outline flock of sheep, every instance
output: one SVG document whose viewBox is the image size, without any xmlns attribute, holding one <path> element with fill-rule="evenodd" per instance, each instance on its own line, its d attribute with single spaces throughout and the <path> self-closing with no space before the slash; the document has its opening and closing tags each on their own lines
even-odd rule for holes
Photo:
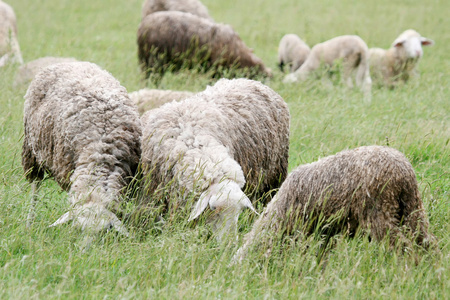
<svg viewBox="0 0 450 300">
<path fill-rule="evenodd" d="M 414 170 L 403 153 L 389 147 L 369 146 L 343 151 L 310 164 L 300 166 L 287 175 L 290 115 L 287 104 L 275 91 L 260 82 L 249 79 L 221 79 L 200 93 L 153 90 L 143 90 L 129 94 L 111 74 L 92 63 L 77 61 L 71 58 L 43 58 L 18 68 L 15 85 L 30 84 L 25 96 L 22 164 L 27 178 L 32 183 L 33 193 L 26 226 L 31 226 L 40 183 L 48 173 L 68 192 L 71 209 L 50 226 L 72 221 L 73 225 L 94 234 L 113 229 L 125 235 L 129 233 L 122 221 L 122 202 L 126 201 L 124 191 L 133 179 L 140 175 L 143 194 L 140 205 L 151 203 L 157 197 L 163 197 L 166 207 L 191 207 L 190 221 L 209 211 L 206 218 L 218 240 L 236 235 L 239 214 L 247 207 L 257 214 L 254 204 L 262 199 L 268 199 L 264 209 L 233 259 L 239 263 L 256 244 L 270 246 L 274 239 L 301 230 L 308 234 L 319 226 L 330 235 L 341 232 L 353 236 L 359 229 L 375 240 L 382 240 L 388 233 L 392 245 L 410 246 L 414 243 L 427 247 L 436 239 L 428 231 L 428 222 L 419 193 Z M 162 76 L 172 63 L 177 68 L 196 68 L 200 63 L 205 70 L 214 69 L 217 76 L 222 68 L 242 68 L 249 77 L 256 73 L 271 77 L 271 72 L 229 25 L 218 24 L 209 16 L 207 8 L 197 0 L 146 0 L 142 10 L 142 21 L 138 31 L 138 56 L 144 73 L 148 76 L 156 73 Z M 434 44 L 413 30 L 407 30 L 396 39 L 390 50 L 370 49 L 360 37 L 351 35 L 338 37 L 310 48 L 295 34 L 285 35 L 279 45 L 279 66 L 288 65 L 291 73 L 284 78 L 286 82 L 303 80 L 323 63 L 331 65 L 342 59 L 344 79 L 348 85 L 352 85 L 351 73 L 355 73 L 356 84 L 369 96 L 372 81 L 369 70 L 389 86 L 408 79 L 422 53 L 421 46 Z M 0 0 L 0 66 L 13 62 L 22 64 L 14 13 L 10 6 Z M 148 105 L 146 98 L 154 99 Z"/>
</svg>

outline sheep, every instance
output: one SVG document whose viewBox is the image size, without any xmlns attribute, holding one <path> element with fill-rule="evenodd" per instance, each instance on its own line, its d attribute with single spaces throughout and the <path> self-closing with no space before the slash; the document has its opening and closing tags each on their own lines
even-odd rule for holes
<svg viewBox="0 0 450 300">
<path fill-rule="evenodd" d="M 286 63 L 290 68 L 290 72 L 293 72 L 300 68 L 307 58 L 311 50 L 309 46 L 295 34 L 287 34 L 282 37 L 279 45 L 278 52 L 278 56 L 279 68 L 283 73 L 283 68 Z"/>
<path fill-rule="evenodd" d="M 4 2 L 0 0 L 0 67 L 4 66 L 10 63 L 15 63 L 22 64 L 23 60 L 20 49 L 17 36 L 17 32 L 16 17 L 14 11 L 11 6 Z"/>
<path fill-rule="evenodd" d="M 24 136 L 22 156 L 22 165 L 27 178 L 32 184 L 33 194 L 31 207 L 27 222 L 29 227 L 34 217 L 34 207 L 36 203 L 36 192 L 46 173 L 53 177 L 64 191 L 68 191 L 71 210 L 62 216 L 50 226 L 55 226 L 72 220 L 74 226 L 94 234 L 107 229 L 114 229 L 127 236 L 127 231 L 114 212 L 120 212 L 121 197 L 120 193 L 136 170 L 139 162 L 141 151 L 140 143 L 141 133 L 141 125 L 136 106 L 129 99 L 126 89 L 110 74 L 93 63 L 83 62 L 70 62 L 50 65 L 39 72 L 31 83 L 25 95 L 24 114 Z"/>
<path fill-rule="evenodd" d="M 148 15 L 155 12 L 160 11 L 178 11 L 190 13 L 197 16 L 208 19 L 213 22 L 213 20 L 209 14 L 207 7 L 198 0 L 147 0 L 143 3 L 142 10 L 142 19 Z"/>
<path fill-rule="evenodd" d="M 395 87 L 400 83 L 406 83 L 410 77 L 416 74 L 416 66 L 423 54 L 422 46 L 430 46 L 434 44 L 433 40 L 421 36 L 416 30 L 408 29 L 401 34 L 398 38 L 396 38 L 391 47 L 387 50 L 379 48 L 373 48 L 369 49 L 369 55 L 371 74 L 375 82 L 381 83 L 391 88 Z"/>
<path fill-rule="evenodd" d="M 151 74 L 155 76 L 155 81 L 159 80 L 167 70 L 177 71 L 183 68 L 194 69 L 205 72 L 211 69 L 215 71 L 214 76 L 222 75 L 221 70 L 227 68 L 230 72 L 235 68 L 243 69 L 245 75 L 251 77 L 258 74 L 266 76 L 272 75 L 270 69 L 266 68 L 262 60 L 255 55 L 244 43 L 236 32 L 228 25 L 215 23 L 203 18 L 187 13 L 175 11 L 164 11 L 150 14 L 143 19 L 138 30 L 138 55 L 142 70 L 148 78 Z"/>
<path fill-rule="evenodd" d="M 142 89 L 128 94 L 133 103 L 137 104 L 139 114 L 142 115 L 147 111 L 159 107 L 168 102 L 175 101 L 179 101 L 187 98 L 194 95 L 194 92 L 182 91 L 163 90 L 153 89 Z"/>
<path fill-rule="evenodd" d="M 298 229 L 311 235 L 322 216 L 320 227 L 330 235 L 345 231 L 352 237 L 359 228 L 367 232 L 370 238 L 380 242 L 389 231 L 391 245 L 395 245 L 397 238 L 406 245 L 410 244 L 405 235 L 410 234 L 415 237 L 418 244 L 425 245 L 435 237 L 428 233 L 428 222 L 420 196 L 414 171 L 410 163 L 402 153 L 392 148 L 381 146 L 364 146 L 351 150 L 346 150 L 313 163 L 300 166 L 290 173 L 275 196 L 254 224 L 251 231 L 244 237 L 244 243 L 233 258 L 233 262 L 240 262 L 254 244 L 266 241 L 266 246 L 270 249 L 274 238 L 292 234 Z"/>
<path fill-rule="evenodd" d="M 259 195 L 277 188 L 287 175 L 289 142 L 289 123 L 290 117 L 287 105 L 281 97 L 270 88 L 259 82 L 246 79 L 221 79 L 213 86 L 202 92 L 180 102 L 172 102 L 145 113 L 142 118 L 143 129 L 142 146 L 142 166 L 148 194 L 155 196 L 155 191 L 161 191 L 170 183 L 173 191 L 193 192 L 196 197 L 200 194 L 188 220 L 195 220 L 208 206 L 216 213 L 208 220 L 212 225 L 214 233 L 219 241 L 226 233 L 235 235 L 238 217 L 242 209 L 246 207 L 255 210 L 247 195 Z"/>
<path fill-rule="evenodd" d="M 369 61 L 368 48 L 365 42 L 359 36 L 353 35 L 345 35 L 339 36 L 314 46 L 311 51 L 306 60 L 300 68 L 293 73 L 287 75 L 284 80 L 285 83 L 294 82 L 300 80 L 304 80 L 323 63 L 329 66 L 333 66 L 338 60 L 342 60 L 343 66 L 343 78 L 349 87 L 353 87 L 353 83 L 350 75 L 356 70 L 355 81 L 368 98 L 370 96 L 371 86 L 371 80 L 369 70 Z"/>
<path fill-rule="evenodd" d="M 17 87 L 27 85 L 31 82 L 37 73 L 43 68 L 53 64 L 65 62 L 71 62 L 78 61 L 74 58 L 54 57 L 43 57 L 29 62 L 24 65 L 20 66 L 16 74 L 14 81 L 13 86 L 17 88 Z"/>
</svg>

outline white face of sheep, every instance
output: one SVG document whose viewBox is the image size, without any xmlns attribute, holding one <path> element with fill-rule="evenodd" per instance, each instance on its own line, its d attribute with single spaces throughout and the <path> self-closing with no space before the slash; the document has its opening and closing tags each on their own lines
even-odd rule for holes
<svg viewBox="0 0 450 300">
<path fill-rule="evenodd" d="M 423 56 L 423 51 L 422 46 L 430 46 L 434 44 L 435 43 L 431 40 L 424 37 L 418 36 L 414 36 L 404 37 L 400 36 L 399 38 L 394 41 L 393 46 L 399 48 L 403 48 L 407 56 L 407 58 L 418 59 Z"/>
<path fill-rule="evenodd" d="M 219 183 L 211 185 L 206 191 L 202 193 L 191 214 L 189 220 L 194 220 L 209 206 L 213 213 L 208 219 L 208 222 L 212 227 L 214 234 L 220 242 L 224 236 L 229 235 L 237 236 L 237 224 L 239 216 L 242 210 L 249 207 L 253 212 L 257 213 L 248 197 L 243 192 L 236 182 L 229 180 L 225 180 Z"/>
<path fill-rule="evenodd" d="M 48 227 L 52 227 L 72 221 L 72 225 L 84 231 L 95 234 L 105 231 L 114 230 L 128 237 L 128 232 L 116 215 L 104 207 L 100 204 L 91 202 L 81 205 L 77 205 L 70 211 L 66 213 Z"/>
</svg>

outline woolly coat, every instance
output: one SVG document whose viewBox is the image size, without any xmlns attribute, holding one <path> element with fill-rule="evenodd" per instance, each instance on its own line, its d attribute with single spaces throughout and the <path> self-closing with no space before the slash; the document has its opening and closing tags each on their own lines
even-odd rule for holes
<svg viewBox="0 0 450 300">
<path fill-rule="evenodd" d="M 282 71 L 285 64 L 289 65 L 290 72 L 293 72 L 300 68 L 307 58 L 311 50 L 309 46 L 295 34 L 286 34 L 280 41 L 278 52 L 278 59 L 280 70 Z"/>
<path fill-rule="evenodd" d="M 213 21 L 209 14 L 207 7 L 198 0 L 147 0 L 143 3 L 142 10 L 142 18 L 143 18 L 152 13 L 159 11 L 179 11 L 193 14 L 206 19 Z"/>
<path fill-rule="evenodd" d="M 0 67 L 7 64 L 9 62 L 13 62 L 21 64 L 23 63 L 23 61 L 17 37 L 17 32 L 16 17 L 14 11 L 11 6 L 4 2 L 0 1 Z"/>
<path fill-rule="evenodd" d="M 144 114 L 142 118 L 143 125 L 142 160 L 144 171 L 151 174 L 151 182 L 148 188 L 151 192 L 175 179 L 181 185 L 189 190 L 195 189 L 204 190 L 211 184 L 226 178 L 236 181 L 242 188 L 246 182 L 248 193 L 259 193 L 278 188 L 287 175 L 289 142 L 289 113 L 287 105 L 279 95 L 268 87 L 259 82 L 245 79 L 228 80 L 223 78 L 213 86 L 181 102 L 172 102 Z"/>
<path fill-rule="evenodd" d="M 350 150 L 343 151 L 310 164 L 299 166 L 289 174 L 279 191 L 255 223 L 251 231 L 245 236 L 243 247 L 239 250 L 236 258 L 239 260 L 243 258 L 251 245 L 262 239 L 262 234 L 274 238 L 274 231 L 286 236 L 298 230 L 306 230 L 308 234 L 315 229 L 319 215 L 323 218 L 321 228 L 330 235 L 344 231 L 352 237 L 358 229 L 367 230 L 370 237 L 378 241 L 384 238 L 389 230 L 392 244 L 396 244 L 396 239 L 400 238 L 402 243 L 409 243 L 405 235 L 411 234 L 415 236 L 417 243 L 422 244 L 433 237 L 428 234 L 428 222 L 420 196 L 414 170 L 405 156 L 395 149 L 379 146 L 366 146 Z"/>
<path fill-rule="evenodd" d="M 138 112 L 142 115 L 147 111 L 161 106 L 166 103 L 173 101 L 179 101 L 187 98 L 195 94 L 194 93 L 186 91 L 158 90 L 160 89 L 142 89 L 137 91 L 129 93 L 130 98 L 132 102 L 136 104 L 138 108 Z"/>
<path fill-rule="evenodd" d="M 334 65 L 338 60 L 342 59 L 343 74 L 343 78 L 349 87 L 353 87 L 353 82 L 351 78 L 352 73 L 356 70 L 355 78 L 356 84 L 369 96 L 371 88 L 371 82 L 369 67 L 369 59 L 368 48 L 365 42 L 359 36 L 353 35 L 339 36 L 314 46 L 311 51 L 306 60 L 299 69 L 285 77 L 284 82 L 294 82 L 300 80 L 304 80 L 308 77 L 310 73 L 319 68 L 323 64 L 330 66 Z"/>
<path fill-rule="evenodd" d="M 67 62 L 73 62 L 78 61 L 74 58 L 54 57 L 43 57 L 29 62 L 24 65 L 20 66 L 16 74 L 13 85 L 16 87 L 23 85 L 28 85 L 33 79 L 38 72 L 43 68 L 53 64 Z"/>
<path fill-rule="evenodd" d="M 265 66 L 262 60 L 255 55 L 251 49 L 247 47 L 236 32 L 228 25 L 215 23 L 203 18 L 187 13 L 175 11 L 167 11 L 150 14 L 143 19 L 139 27 L 137 37 L 139 61 L 143 72 L 146 72 L 147 77 L 154 73 L 163 75 L 169 68 L 174 71 L 184 68 L 192 69 L 196 68 L 204 72 L 212 69 L 218 72 L 220 68 L 231 69 L 237 68 L 246 69 L 246 75 L 250 77 L 258 74 L 270 76 L 270 71 Z"/>
<path fill-rule="evenodd" d="M 119 202 L 118 193 L 134 174 L 139 162 L 141 151 L 140 144 L 141 126 L 136 106 L 130 101 L 126 89 L 110 74 L 94 64 L 85 62 L 75 62 L 50 65 L 35 76 L 25 96 L 24 115 L 24 137 L 22 157 L 22 164 L 28 181 L 42 180 L 45 172 L 54 178 L 63 189 L 70 192 L 70 201 L 73 206 L 81 201 L 96 201 L 105 208 L 117 209 Z M 92 189 L 96 189 L 97 197 L 92 192 L 92 197 L 83 198 L 87 194 L 91 195 Z"/>
<path fill-rule="evenodd" d="M 409 29 L 402 33 L 394 42 L 392 47 L 388 49 L 374 48 L 369 49 L 371 76 L 375 81 L 392 88 L 401 83 L 405 83 L 413 76 L 417 74 L 416 67 L 422 55 L 422 50 L 420 46 L 419 53 L 408 54 L 404 46 L 397 44 L 400 40 L 406 41 L 414 38 L 421 39 L 423 45 L 434 45 L 433 41 L 422 37 L 417 31 Z"/>
</svg>

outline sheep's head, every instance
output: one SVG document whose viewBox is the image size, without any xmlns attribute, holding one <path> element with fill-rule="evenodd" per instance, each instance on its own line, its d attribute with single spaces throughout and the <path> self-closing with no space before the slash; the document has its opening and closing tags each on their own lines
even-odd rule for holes
<svg viewBox="0 0 450 300">
<path fill-rule="evenodd" d="M 94 234 L 113 229 L 126 236 L 128 236 L 128 232 L 116 215 L 103 206 L 102 204 L 94 202 L 90 202 L 82 204 L 77 204 L 69 211 L 48 227 L 52 227 L 72 221 L 73 226 L 77 227 L 83 230 Z"/>
<path fill-rule="evenodd" d="M 237 224 L 238 218 L 242 210 L 246 207 L 257 213 L 248 197 L 243 192 L 236 182 L 229 180 L 224 180 L 219 183 L 211 185 L 206 191 L 202 193 L 194 208 L 191 213 L 189 220 L 195 220 L 206 209 L 208 205 L 213 212 L 207 221 L 211 225 L 216 238 L 220 241 L 227 234 L 237 235 Z"/>
<path fill-rule="evenodd" d="M 409 29 L 404 32 L 393 42 L 392 46 L 398 49 L 402 49 L 406 54 L 407 58 L 418 59 L 422 57 L 423 53 L 422 46 L 430 46 L 434 44 L 434 41 L 421 36 L 419 33 L 413 30 Z"/>
</svg>

